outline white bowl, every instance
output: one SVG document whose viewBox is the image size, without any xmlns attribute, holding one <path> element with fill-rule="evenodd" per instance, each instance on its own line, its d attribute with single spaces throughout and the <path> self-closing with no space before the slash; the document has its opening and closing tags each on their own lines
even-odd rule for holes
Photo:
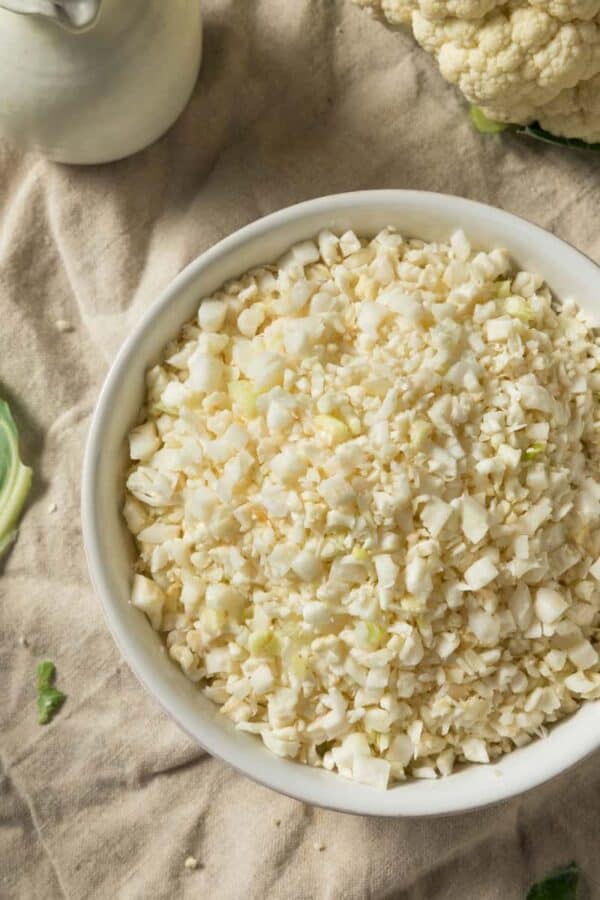
<svg viewBox="0 0 600 900">
<path fill-rule="evenodd" d="M 590 754 L 600 745 L 600 702 L 589 703 L 552 729 L 550 735 L 508 755 L 492 766 L 470 765 L 448 777 L 434 781 L 414 780 L 381 792 L 333 774 L 272 756 L 259 739 L 238 732 L 165 655 L 160 639 L 142 613 L 129 604 L 131 554 L 120 516 L 126 435 L 135 420 L 143 398 L 145 369 L 160 359 L 162 348 L 197 311 L 198 301 L 228 280 L 259 264 L 274 262 L 292 243 L 314 236 L 321 228 L 352 229 L 367 236 L 391 224 L 405 234 L 431 240 L 446 239 L 459 225 L 480 248 L 506 247 L 520 266 L 539 271 L 559 298 L 575 297 L 582 307 L 595 314 L 600 296 L 600 269 L 575 249 L 534 225 L 497 209 L 456 197 L 416 191 L 384 190 L 350 193 L 308 201 L 262 218 L 228 237 L 187 266 L 149 310 L 124 343 L 103 386 L 89 434 L 83 472 L 82 497 L 83 534 L 90 573 L 109 626 L 127 662 L 145 686 L 187 733 L 208 751 L 262 784 L 308 803 L 354 813 L 390 816 L 423 816 L 455 813 L 501 801 L 550 779 Z"/>
</svg>

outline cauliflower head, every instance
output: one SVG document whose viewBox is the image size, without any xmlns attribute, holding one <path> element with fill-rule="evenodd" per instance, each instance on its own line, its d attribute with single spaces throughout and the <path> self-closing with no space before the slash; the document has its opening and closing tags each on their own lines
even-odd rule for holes
<svg viewBox="0 0 600 900">
<path fill-rule="evenodd" d="M 562 137 L 575 137 L 591 142 L 600 141 L 600 0 L 441 0 L 356 0 L 360 5 L 369 6 L 393 24 L 409 24 L 418 43 L 435 58 L 444 77 L 459 88 L 471 103 L 481 108 L 488 118 L 501 122 L 527 124 L 537 120 L 544 129 Z"/>
</svg>

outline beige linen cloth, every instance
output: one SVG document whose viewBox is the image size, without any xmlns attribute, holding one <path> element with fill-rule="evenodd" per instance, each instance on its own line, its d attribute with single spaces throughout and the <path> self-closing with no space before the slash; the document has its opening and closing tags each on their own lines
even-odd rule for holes
<svg viewBox="0 0 600 900">
<path fill-rule="evenodd" d="M 311 808 L 250 782 L 194 746 L 136 681 L 114 645 L 88 581 L 79 525 L 79 484 L 83 445 L 100 384 L 119 343 L 160 291 L 186 263 L 222 237 L 262 214 L 316 195 L 363 188 L 402 187 L 449 192 L 492 203 L 536 221 L 600 261 L 600 159 L 507 136 L 484 138 L 470 130 L 463 101 L 439 77 L 432 62 L 405 34 L 393 33 L 345 0 L 205 0 L 205 57 L 201 77 L 189 108 L 169 134 L 149 150 L 118 164 L 85 169 L 59 166 L 0 147 L 0 391 L 10 402 L 23 433 L 23 453 L 36 472 L 32 494 L 17 542 L 0 577 L 1 674 L 0 691 L 0 897 L 23 900 L 210 898 L 224 900 L 521 900 L 533 879 L 574 858 L 585 872 L 592 897 L 600 897 L 600 774 L 597 757 L 526 797 L 481 812 L 437 820 L 376 820 Z M 35 665 L 42 658 L 55 660 L 67 703 L 51 725 L 41 728 L 35 718 Z M 195 871 L 184 867 L 188 855 L 199 860 Z"/>
</svg>

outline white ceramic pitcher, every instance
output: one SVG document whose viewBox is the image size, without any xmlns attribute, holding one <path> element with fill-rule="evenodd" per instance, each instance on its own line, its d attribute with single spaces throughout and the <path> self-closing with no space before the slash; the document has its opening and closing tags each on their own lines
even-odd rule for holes
<svg viewBox="0 0 600 900">
<path fill-rule="evenodd" d="M 201 58 L 202 38 L 200 0 L 0 0 L 0 99 L 0 138 L 27 150 L 34 150 L 55 161 L 86 164 L 105 162 L 127 156 L 150 144 L 168 129 L 185 107 L 197 78 Z"/>
</svg>

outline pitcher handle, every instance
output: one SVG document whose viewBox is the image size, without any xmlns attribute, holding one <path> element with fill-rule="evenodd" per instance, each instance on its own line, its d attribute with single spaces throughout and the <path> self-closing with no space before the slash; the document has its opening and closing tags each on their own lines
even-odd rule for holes
<svg viewBox="0 0 600 900">
<path fill-rule="evenodd" d="M 0 0 L 0 6 L 12 12 L 23 14 L 30 14 L 42 16 L 55 21 L 59 24 L 74 31 L 84 30 L 91 27 L 95 22 L 99 14 L 102 0 Z"/>
</svg>

